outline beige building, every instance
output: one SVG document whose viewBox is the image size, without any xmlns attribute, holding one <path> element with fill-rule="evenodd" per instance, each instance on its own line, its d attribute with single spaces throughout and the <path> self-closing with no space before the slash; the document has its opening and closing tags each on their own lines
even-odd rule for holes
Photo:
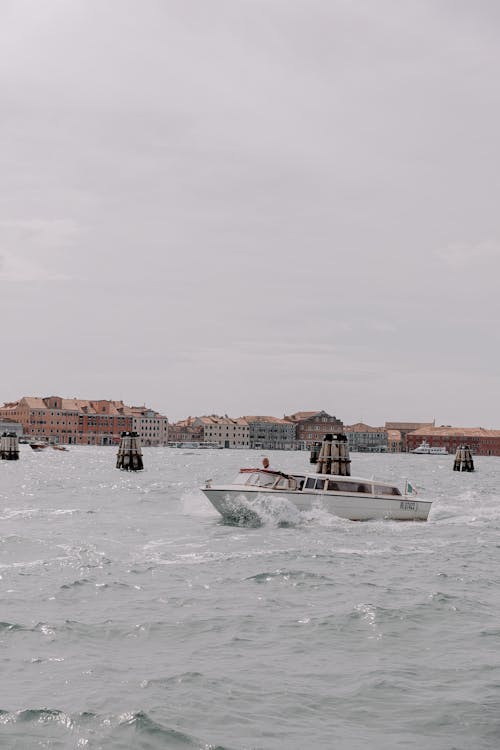
<svg viewBox="0 0 500 750">
<path fill-rule="evenodd" d="M 223 448 L 250 448 L 250 429 L 248 424 L 244 418 L 231 418 L 226 415 L 223 417 L 216 415 L 210 415 L 208 416 L 196 417 L 193 421 L 193 426 L 201 426 L 203 431 L 203 442 L 216 443 Z"/>
<path fill-rule="evenodd" d="M 138 433 L 142 446 L 163 446 L 168 444 L 168 418 L 145 406 L 139 407 L 133 405 L 130 409 L 132 420 L 132 430 Z"/>
<path fill-rule="evenodd" d="M 401 433 L 399 430 L 393 429 L 387 429 L 387 451 L 391 453 L 398 453 L 403 451 L 403 443 Z"/>
</svg>

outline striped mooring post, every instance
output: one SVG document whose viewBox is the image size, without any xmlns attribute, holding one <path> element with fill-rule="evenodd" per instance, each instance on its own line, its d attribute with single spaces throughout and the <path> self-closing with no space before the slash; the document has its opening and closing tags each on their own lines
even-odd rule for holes
<svg viewBox="0 0 500 750">
<path fill-rule="evenodd" d="M 140 439 L 136 432 L 122 432 L 117 458 L 116 468 L 129 471 L 136 471 L 143 470 L 143 463 Z"/>
<path fill-rule="evenodd" d="M 458 447 L 456 452 L 455 457 L 453 468 L 454 471 L 465 471 L 470 472 L 474 471 L 474 464 L 471 451 L 469 445 L 463 445 Z"/>
<path fill-rule="evenodd" d="M 9 460 L 19 460 L 19 445 L 18 436 L 13 432 L 4 432 L 0 438 L 0 459 Z"/>
<path fill-rule="evenodd" d="M 350 476 L 350 463 L 348 443 L 347 437 L 342 434 L 332 435 L 334 434 L 325 434 L 317 462 L 317 473 L 322 474 L 330 474 L 342 476 Z"/>
</svg>

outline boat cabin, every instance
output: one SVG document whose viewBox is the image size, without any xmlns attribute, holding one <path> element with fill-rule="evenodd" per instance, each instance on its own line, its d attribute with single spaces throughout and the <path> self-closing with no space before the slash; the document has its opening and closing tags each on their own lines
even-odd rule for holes
<svg viewBox="0 0 500 750">
<path fill-rule="evenodd" d="M 290 475 L 277 471 L 262 469 L 241 469 L 233 484 L 261 487 L 274 490 L 289 491 L 300 491 L 309 493 L 372 494 L 379 495 L 402 496 L 400 491 L 395 485 L 389 485 L 352 477 L 339 477 L 332 475 L 320 475 L 316 474 L 302 475 Z"/>
</svg>

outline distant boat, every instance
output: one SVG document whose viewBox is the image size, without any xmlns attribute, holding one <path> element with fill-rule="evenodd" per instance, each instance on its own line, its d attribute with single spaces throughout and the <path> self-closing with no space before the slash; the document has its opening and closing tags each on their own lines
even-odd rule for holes
<svg viewBox="0 0 500 750">
<path fill-rule="evenodd" d="M 48 443 L 34 441 L 29 443 L 30 447 L 35 451 L 39 451 L 49 447 Z"/>
<path fill-rule="evenodd" d="M 421 444 L 416 448 L 410 451 L 413 454 L 441 455 L 448 455 L 448 452 L 446 448 L 442 446 L 430 446 L 427 441 L 423 440 Z"/>
<path fill-rule="evenodd" d="M 62 451 L 68 451 L 68 448 L 62 445 L 53 445 L 51 446 L 53 450 Z"/>
<path fill-rule="evenodd" d="M 216 442 L 208 442 L 202 441 L 198 442 L 194 441 L 182 441 L 180 442 L 169 442 L 168 447 L 187 449 L 218 449 L 223 447 Z"/>
</svg>

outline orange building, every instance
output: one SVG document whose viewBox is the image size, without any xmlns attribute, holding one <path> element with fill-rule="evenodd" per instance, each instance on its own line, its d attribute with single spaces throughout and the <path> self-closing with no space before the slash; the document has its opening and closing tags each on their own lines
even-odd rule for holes
<svg viewBox="0 0 500 750">
<path fill-rule="evenodd" d="M 119 443 L 121 432 L 133 430 L 133 415 L 132 410 L 119 401 L 98 400 L 100 401 L 80 401 L 79 427 L 77 443 L 91 445 L 111 445 Z"/>
<path fill-rule="evenodd" d="M 6 403 L 0 409 L 0 417 L 15 420 L 23 425 L 24 434 L 33 438 L 55 444 L 118 445 L 122 431 L 129 431 L 137 427 L 142 427 L 143 422 L 148 421 L 148 436 L 149 444 L 156 444 L 156 433 L 153 433 L 153 422 L 156 429 L 156 422 L 163 424 L 168 422 L 167 418 L 143 407 L 128 407 L 121 401 L 102 400 L 68 399 L 57 396 L 42 397 L 23 397 L 19 401 Z"/>
<path fill-rule="evenodd" d="M 63 404 L 64 399 L 57 397 L 40 398 L 36 397 L 23 397 L 19 401 L 6 403 L 0 409 L 0 416 L 15 420 L 23 425 L 24 434 L 39 439 L 54 443 L 76 443 L 79 429 L 79 409 L 73 404 Z"/>
</svg>

